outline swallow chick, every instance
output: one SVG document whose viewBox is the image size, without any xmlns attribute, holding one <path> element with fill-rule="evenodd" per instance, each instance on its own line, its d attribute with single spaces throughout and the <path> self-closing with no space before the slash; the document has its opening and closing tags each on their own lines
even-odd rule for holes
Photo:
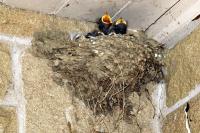
<svg viewBox="0 0 200 133">
<path fill-rule="evenodd" d="M 127 21 L 122 18 L 117 19 L 114 23 L 113 28 L 113 29 L 116 34 L 126 34 L 127 32 L 127 28 L 128 26 Z"/>
<path fill-rule="evenodd" d="M 110 34 L 111 30 L 112 22 L 112 20 L 109 14 L 107 13 L 105 13 L 97 22 L 99 31 L 103 32 L 106 36 L 107 35 Z"/>
</svg>

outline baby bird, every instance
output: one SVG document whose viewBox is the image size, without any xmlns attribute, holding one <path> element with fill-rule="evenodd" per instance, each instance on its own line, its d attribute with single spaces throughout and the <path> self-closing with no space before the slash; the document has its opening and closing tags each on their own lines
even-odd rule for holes
<svg viewBox="0 0 200 133">
<path fill-rule="evenodd" d="M 103 32 L 106 36 L 107 35 L 110 34 L 111 30 L 112 22 L 112 20 L 109 14 L 107 13 L 105 13 L 97 22 L 99 31 Z"/>
<path fill-rule="evenodd" d="M 127 28 L 128 24 L 127 24 L 126 20 L 122 19 L 124 18 L 120 18 L 118 19 L 114 22 L 113 29 L 116 34 L 126 34 L 127 32 Z"/>
</svg>

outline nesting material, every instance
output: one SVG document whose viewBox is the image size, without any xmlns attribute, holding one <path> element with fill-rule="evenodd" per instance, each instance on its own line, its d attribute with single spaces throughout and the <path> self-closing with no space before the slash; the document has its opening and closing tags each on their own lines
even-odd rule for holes
<svg viewBox="0 0 200 133">
<path fill-rule="evenodd" d="M 163 47 L 158 43 L 153 40 L 149 39 L 141 32 L 135 34 L 123 35 L 101 36 L 91 39 L 87 39 L 82 36 L 75 41 L 71 41 L 69 34 L 59 31 L 47 31 L 45 32 L 41 32 L 35 33 L 33 43 L 33 51 L 36 56 L 38 56 L 49 59 L 49 64 L 54 72 L 53 78 L 55 82 L 62 86 L 66 86 L 66 88 L 71 90 L 75 96 L 84 101 L 85 104 L 96 114 L 112 114 L 113 110 L 117 108 L 121 110 L 125 118 L 131 117 L 132 105 L 128 99 L 130 94 L 135 91 L 141 93 L 145 88 L 147 83 L 152 82 L 158 82 L 163 79 L 162 68 L 162 59 Z"/>
</svg>

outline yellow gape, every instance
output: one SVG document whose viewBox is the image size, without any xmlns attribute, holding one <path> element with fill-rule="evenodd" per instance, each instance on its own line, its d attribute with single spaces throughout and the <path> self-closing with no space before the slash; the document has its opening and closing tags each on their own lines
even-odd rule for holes
<svg viewBox="0 0 200 133">
<path fill-rule="evenodd" d="M 106 14 L 102 16 L 101 21 L 106 24 L 112 24 L 112 20 L 109 14 L 108 13 L 104 13 Z"/>
<path fill-rule="evenodd" d="M 116 25 L 120 24 L 124 24 L 127 25 L 127 23 L 123 18 L 119 18 L 119 20 L 118 18 L 115 24 Z"/>
</svg>

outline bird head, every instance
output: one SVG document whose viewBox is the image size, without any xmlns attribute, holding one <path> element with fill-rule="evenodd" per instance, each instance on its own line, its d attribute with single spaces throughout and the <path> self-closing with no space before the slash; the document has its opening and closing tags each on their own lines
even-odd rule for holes
<svg viewBox="0 0 200 133">
<path fill-rule="evenodd" d="M 112 20 L 109 14 L 107 12 L 101 17 L 101 21 L 106 24 L 112 24 Z"/>
<path fill-rule="evenodd" d="M 115 25 L 122 24 L 128 25 L 127 24 L 126 20 L 123 19 L 123 18 L 120 18 L 116 20 Z"/>
</svg>

